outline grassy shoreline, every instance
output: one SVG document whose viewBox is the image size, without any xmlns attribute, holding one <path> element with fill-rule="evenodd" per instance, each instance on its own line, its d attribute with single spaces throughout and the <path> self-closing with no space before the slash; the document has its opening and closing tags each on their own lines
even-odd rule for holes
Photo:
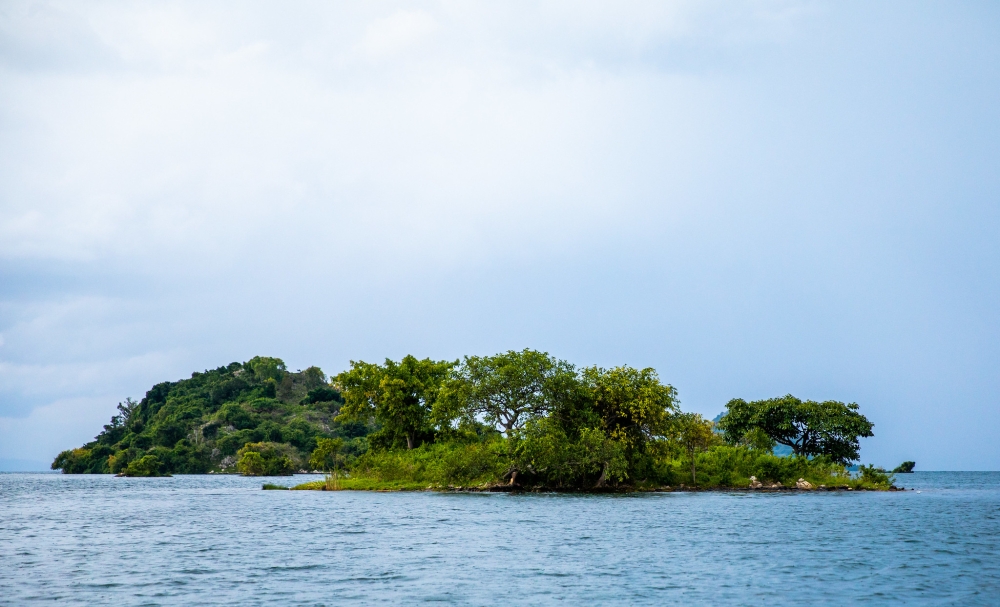
<svg viewBox="0 0 1000 607">
<path fill-rule="evenodd" d="M 358 491 L 391 492 L 419 491 L 464 493 L 555 493 L 578 494 L 606 494 L 676 492 L 736 492 L 767 493 L 853 491 L 902 491 L 906 489 L 891 485 L 887 487 L 874 485 L 855 479 L 836 485 L 818 485 L 808 488 L 802 488 L 775 483 L 762 487 L 710 486 L 705 487 L 680 485 L 676 486 L 656 486 L 650 485 L 622 486 L 585 490 L 571 490 L 539 486 L 527 487 L 498 484 L 484 484 L 469 486 L 443 485 L 423 482 L 400 480 L 381 480 L 366 478 L 339 478 L 335 486 L 330 479 L 307 482 L 291 487 L 290 490 L 321 491 Z"/>
</svg>

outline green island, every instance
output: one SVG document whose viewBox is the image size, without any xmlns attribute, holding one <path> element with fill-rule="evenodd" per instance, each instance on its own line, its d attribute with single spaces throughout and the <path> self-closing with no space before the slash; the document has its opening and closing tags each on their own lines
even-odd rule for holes
<svg viewBox="0 0 1000 607">
<path fill-rule="evenodd" d="M 607 492 L 685 490 L 894 490 L 894 475 L 880 468 L 862 465 L 854 475 L 847 468 L 859 459 L 859 438 L 872 436 L 872 425 L 853 403 L 802 400 L 790 395 L 760 401 L 731 400 L 716 423 L 681 410 L 676 388 L 661 381 L 655 369 L 578 367 L 543 352 L 528 349 L 489 356 L 468 356 L 453 362 L 409 357 L 380 364 L 352 361 L 349 369 L 329 378 L 316 366 L 292 373 L 279 358 L 258 357 L 153 386 L 139 402 L 127 398 L 93 442 L 58 454 L 51 466 L 68 474 L 92 473 L 142 477 L 214 473 L 277 476 L 313 471 L 324 473 L 324 479 L 291 487 L 300 490 L 403 490 Z M 792 451 L 788 456 L 773 454 L 779 444 Z M 288 489 L 268 482 L 264 489 Z"/>
</svg>

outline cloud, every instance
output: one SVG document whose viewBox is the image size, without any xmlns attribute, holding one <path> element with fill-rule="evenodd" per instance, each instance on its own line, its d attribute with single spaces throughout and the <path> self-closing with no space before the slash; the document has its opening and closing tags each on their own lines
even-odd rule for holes
<svg viewBox="0 0 1000 607">
<path fill-rule="evenodd" d="M 377 60 L 392 56 L 408 50 L 431 36 L 437 28 L 437 23 L 430 15 L 422 11 L 416 11 L 398 10 L 388 17 L 377 21 L 368 26 L 359 45 L 359 50 L 367 57 Z"/>
<path fill-rule="evenodd" d="M 283 355 L 293 367 L 318 363 L 333 372 L 353 358 L 414 353 L 444 357 L 515 347 L 541 347 L 582 364 L 649 364 L 680 388 L 685 405 L 713 416 L 730 397 L 785 393 L 858 400 L 879 419 L 913 417 L 920 427 L 947 427 L 939 400 L 949 382 L 968 386 L 968 406 L 952 416 L 984 429 L 997 419 L 986 407 L 1000 387 L 981 361 L 996 358 L 998 273 L 995 157 L 998 145 L 995 19 L 975 9 L 770 2 L 381 3 L 272 5 L 183 2 L 164 5 L 9 1 L 0 8 L 0 333 L 0 410 L 9 432 L 38 430 L 22 421 L 55 402 L 108 416 L 116 402 L 163 381 L 258 354 Z M 865 451 L 898 460 L 908 446 L 898 437 Z M 951 429 L 943 444 L 970 442 Z"/>
</svg>

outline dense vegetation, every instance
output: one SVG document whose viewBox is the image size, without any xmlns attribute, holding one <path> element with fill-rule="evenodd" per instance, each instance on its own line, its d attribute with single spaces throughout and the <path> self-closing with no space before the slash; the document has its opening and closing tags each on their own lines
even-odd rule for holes
<svg viewBox="0 0 1000 607">
<path fill-rule="evenodd" d="M 171 473 L 238 472 L 248 475 L 281 475 L 308 468 L 332 473 L 318 488 L 417 488 L 448 486 L 565 490 L 620 490 L 682 485 L 693 487 L 744 486 L 793 486 L 799 481 L 828 486 L 888 487 L 893 479 L 879 468 L 861 467 L 861 475 L 853 479 L 844 466 L 858 458 L 858 438 L 871 435 L 872 426 L 851 403 L 801 401 L 791 396 L 749 403 L 735 398 L 716 427 L 699 415 L 681 412 L 675 388 L 661 381 L 654 369 L 577 367 L 541 352 L 526 350 L 451 362 L 408 357 L 379 364 L 353 361 L 349 369 L 328 380 L 316 366 L 292 374 L 279 359 L 259 357 L 154 387 L 138 404 L 128 399 L 97 439 L 81 448 L 61 453 L 52 465 L 68 473 L 94 472 L 144 476 Z M 787 458 L 772 454 L 775 444 L 788 444 L 795 452 Z"/>
<path fill-rule="evenodd" d="M 344 448 L 347 453 L 366 448 L 364 437 L 372 429 L 356 422 L 341 422 L 336 419 L 343 400 L 320 369 L 312 367 L 300 372 L 288 372 L 280 359 L 257 357 L 243 364 L 237 363 L 202 373 L 193 373 L 191 379 L 157 384 L 138 402 L 129 399 L 118 405 L 118 413 L 95 439 L 82 447 L 60 453 L 51 466 L 67 473 L 121 473 L 140 477 L 170 473 L 206 473 L 212 471 L 235 471 L 242 455 L 253 453 L 243 467 L 251 473 L 288 474 L 305 467 L 319 437 L 339 437 L 345 439 Z"/>
</svg>

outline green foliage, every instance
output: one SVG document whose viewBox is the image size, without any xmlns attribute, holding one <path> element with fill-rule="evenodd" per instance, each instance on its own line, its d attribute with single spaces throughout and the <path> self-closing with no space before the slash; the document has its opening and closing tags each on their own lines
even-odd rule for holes
<svg viewBox="0 0 1000 607">
<path fill-rule="evenodd" d="M 693 484 L 697 484 L 697 456 L 711 447 L 722 443 L 722 439 L 714 433 L 712 422 L 703 419 L 701 415 L 694 413 L 680 413 L 673 418 L 674 437 L 678 446 L 682 449 L 688 461 L 691 472 L 691 480 Z"/>
<path fill-rule="evenodd" d="M 431 412 L 439 390 L 454 363 L 445 361 L 419 360 L 412 356 L 406 356 L 398 363 L 389 359 L 382 365 L 351 361 L 351 369 L 336 376 L 335 381 L 340 386 L 345 403 L 338 419 L 344 421 L 373 421 L 380 427 L 369 439 L 374 442 L 386 446 L 405 445 L 410 450 L 421 442 L 432 439 L 434 430 L 431 423 Z"/>
<path fill-rule="evenodd" d="M 576 374 L 572 365 L 541 352 L 526 349 L 520 352 L 512 351 L 487 357 L 467 356 L 457 369 L 446 390 L 450 413 L 462 414 L 467 423 L 473 423 L 480 415 L 487 423 L 495 426 L 507 435 L 513 430 L 519 429 L 528 421 L 542 416 L 558 408 L 574 396 L 573 389 L 576 384 Z M 438 415 L 444 419 L 448 415 Z"/>
<path fill-rule="evenodd" d="M 65 473 L 124 473 L 132 463 L 147 455 L 155 455 L 163 473 L 201 473 L 235 467 L 237 451 L 248 443 L 269 442 L 285 444 L 292 462 L 304 461 L 315 447 L 317 438 L 342 436 L 349 439 L 366 436 L 372 428 L 359 422 L 342 423 L 335 420 L 339 407 L 339 392 L 324 383 L 326 378 L 319 368 L 313 366 L 299 373 L 289 372 L 278 358 L 256 357 L 245 363 L 235 363 L 213 370 L 192 374 L 191 379 L 157 384 L 138 402 L 128 399 L 118 405 L 118 410 L 95 440 L 78 449 L 63 451 L 51 465 Z M 346 449 L 359 453 L 363 448 L 352 442 Z M 285 391 L 285 402 L 277 398 L 278 387 Z"/>
<path fill-rule="evenodd" d="M 93 450 L 86 448 L 78 448 L 64 451 L 57 455 L 50 467 L 54 470 L 61 469 L 65 473 L 73 474 L 90 473 L 101 473 L 106 472 L 98 459 L 93 456 Z"/>
<path fill-rule="evenodd" d="M 781 457 L 744 446 L 719 445 L 696 454 L 698 475 L 696 485 L 706 487 L 730 486 L 748 487 L 750 476 L 769 484 L 777 483 L 786 486 L 793 486 L 800 477 L 816 484 L 847 484 L 850 478 L 845 468 L 823 457 L 810 459 L 800 456 Z M 675 478 L 676 482 L 690 482 L 690 475 L 685 474 L 683 478 Z M 678 467 L 687 467 L 688 462 L 683 458 L 677 462 Z"/>
<path fill-rule="evenodd" d="M 915 467 L 915 462 L 911 461 L 905 461 L 894 469 L 891 473 L 912 473 Z"/>
<path fill-rule="evenodd" d="M 860 480 L 865 484 L 881 488 L 887 488 L 893 484 L 894 478 L 892 473 L 888 473 L 882 468 L 871 465 L 863 465 L 859 467 Z"/>
<path fill-rule="evenodd" d="M 655 370 L 649 368 L 638 370 L 624 365 L 608 370 L 594 366 L 583 370 L 583 379 L 590 392 L 593 410 L 599 416 L 602 429 L 611 438 L 622 443 L 628 449 L 642 449 L 646 442 L 656 437 L 666 434 L 670 426 L 671 414 L 677 412 L 676 391 L 672 386 L 661 384 Z"/>
<path fill-rule="evenodd" d="M 243 365 L 253 376 L 258 381 L 263 382 L 269 380 L 280 381 L 286 373 L 285 363 L 281 359 L 275 358 L 256 356 Z"/>
<path fill-rule="evenodd" d="M 344 401 L 339 391 L 333 388 L 326 386 L 310 389 L 306 397 L 299 403 L 305 405 L 320 403 L 338 403 L 342 404 Z"/>
<path fill-rule="evenodd" d="M 344 440 L 341 438 L 321 438 L 317 440 L 317 445 L 310 456 L 309 461 L 310 467 L 315 470 L 319 470 L 327 472 L 337 469 L 343 465 L 344 459 L 342 452 L 344 445 Z"/>
<path fill-rule="evenodd" d="M 847 404 L 835 401 L 803 401 L 790 395 L 778 398 L 749 402 L 739 399 L 732 399 L 727 405 L 727 411 L 719 423 L 727 442 L 731 444 L 745 444 L 752 433 L 762 432 L 774 442 L 791 447 L 794 454 L 806 456 L 825 455 L 837 462 L 846 464 L 859 458 L 859 437 L 871 437 L 873 424 L 858 412 L 858 405 L 853 403 Z"/>
<path fill-rule="evenodd" d="M 294 463 L 286 451 L 280 444 L 267 442 L 248 443 L 238 451 L 238 457 L 237 468 L 243 476 L 271 476 L 292 475 L 295 469 Z"/>
<path fill-rule="evenodd" d="M 334 473 L 323 486 L 328 489 L 348 488 L 506 485 L 526 489 L 591 490 L 641 488 L 683 483 L 701 487 L 747 487 L 750 480 L 790 487 L 799 479 L 828 486 L 888 488 L 893 476 L 869 465 L 854 479 L 843 465 L 858 456 L 858 438 L 871 435 L 871 424 L 849 403 L 801 401 L 790 396 L 751 403 L 733 399 L 719 425 L 728 445 L 700 415 L 680 413 L 676 389 L 660 380 L 654 369 L 574 367 L 543 352 L 524 350 L 485 357 L 466 356 L 461 364 L 408 357 L 379 365 L 356 361 L 330 383 L 318 367 L 291 373 L 280 359 L 260 357 L 153 386 L 139 403 L 127 398 L 94 441 L 59 454 L 51 466 L 66 473 L 113 473 L 137 476 L 236 470 L 245 475 L 283 475 L 306 466 Z M 795 455 L 781 458 L 770 453 L 776 443 L 792 445 Z"/>
<path fill-rule="evenodd" d="M 511 441 L 511 479 L 525 485 L 540 485 L 548 488 L 569 489 L 604 487 L 607 481 L 621 481 L 627 477 L 628 469 L 623 441 L 610 439 L 600 428 L 582 428 L 576 438 L 571 438 L 554 418 L 538 418 L 527 422 L 524 427 L 513 435 Z"/>
<path fill-rule="evenodd" d="M 275 484 L 267 483 L 262 484 L 262 490 L 289 490 L 289 487 L 284 486 Z"/>
<path fill-rule="evenodd" d="M 421 484 L 450 485 L 462 485 L 467 486 L 493 482 L 505 473 L 506 446 L 499 440 L 492 441 L 467 443 L 457 442 L 424 444 L 412 450 L 370 451 L 361 456 L 351 470 L 351 476 L 374 479 L 380 482 L 413 482 Z"/>
<path fill-rule="evenodd" d="M 161 461 L 154 455 L 145 455 L 140 458 L 131 462 L 121 474 L 130 477 L 152 477 L 165 476 L 162 470 Z"/>
</svg>

